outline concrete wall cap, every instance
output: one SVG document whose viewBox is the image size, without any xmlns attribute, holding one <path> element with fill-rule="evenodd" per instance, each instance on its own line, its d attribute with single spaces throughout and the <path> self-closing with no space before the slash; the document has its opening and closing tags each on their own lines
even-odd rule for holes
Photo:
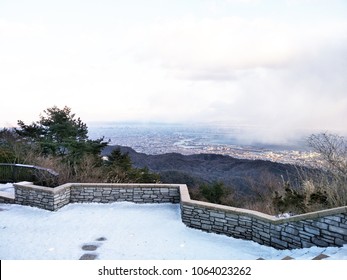
<svg viewBox="0 0 347 280">
<path fill-rule="evenodd" d="M 14 194 L 6 192 L 0 191 L 0 198 L 6 198 L 4 199 L 14 200 L 15 198 Z"/>
</svg>

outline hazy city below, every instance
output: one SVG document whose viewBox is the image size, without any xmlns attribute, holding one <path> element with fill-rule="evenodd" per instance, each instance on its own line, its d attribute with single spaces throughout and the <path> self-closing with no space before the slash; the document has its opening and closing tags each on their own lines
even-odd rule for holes
<svg viewBox="0 0 347 280">
<path fill-rule="evenodd" d="M 256 136 L 251 139 L 252 130 L 256 130 L 256 128 L 241 126 L 211 125 L 197 124 L 192 125 L 176 124 L 144 123 L 95 123 L 89 126 L 89 136 L 93 139 L 104 136 L 105 140 L 109 140 L 111 145 L 118 145 L 131 147 L 138 152 L 149 154 L 179 153 L 187 155 L 187 154 L 210 153 L 227 155 L 238 158 L 259 159 L 275 161 L 285 163 L 298 163 L 305 164 L 317 156 L 315 153 L 311 152 L 305 140 L 309 134 L 299 136 L 294 140 L 286 140 L 281 143 L 276 139 L 274 142 L 261 140 L 257 141 Z"/>
</svg>

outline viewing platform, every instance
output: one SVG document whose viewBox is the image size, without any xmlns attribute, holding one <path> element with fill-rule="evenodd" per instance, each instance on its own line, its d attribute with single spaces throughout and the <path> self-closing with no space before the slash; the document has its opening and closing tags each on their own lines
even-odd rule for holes
<svg viewBox="0 0 347 280">
<path fill-rule="evenodd" d="M 107 203 L 124 201 L 138 203 L 180 203 L 182 222 L 189 227 L 252 241 L 279 249 L 308 248 L 314 246 L 324 247 L 335 246 L 342 246 L 347 243 L 347 207 L 342 207 L 309 213 L 294 216 L 286 218 L 279 218 L 255 211 L 198 201 L 191 199 L 186 185 L 182 184 L 116 184 L 94 183 L 68 183 L 54 188 L 39 186 L 29 182 L 14 183 L 14 196 L 0 194 L 0 202 L 32 206 L 52 211 L 56 211 L 70 203 Z"/>
</svg>

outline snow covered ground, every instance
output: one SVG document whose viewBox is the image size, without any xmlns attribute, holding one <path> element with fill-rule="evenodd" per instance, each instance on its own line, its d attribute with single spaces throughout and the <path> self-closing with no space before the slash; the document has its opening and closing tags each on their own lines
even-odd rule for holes
<svg viewBox="0 0 347 280">
<path fill-rule="evenodd" d="M 102 204 L 91 203 L 81 204 L 70 204 L 56 212 L 52 212 L 27 206 L 0 204 L 0 260 L 13 260 L 17 259 L 28 260 L 77 260 L 85 254 L 95 254 L 99 260 L 153 260 L 160 259 L 173 260 L 196 259 L 215 260 L 219 259 L 226 260 L 233 259 L 237 260 L 274 259 L 278 260 L 288 256 L 298 259 L 311 259 L 322 253 L 331 257 L 327 259 L 347 259 L 347 246 L 340 248 L 317 248 L 290 250 L 278 250 L 249 241 L 242 240 L 192 229 L 187 227 L 181 222 L 179 205 L 171 204 L 138 204 L 123 202 L 122 203 Z"/>
<path fill-rule="evenodd" d="M 12 183 L 8 183 L 6 184 L 0 184 L 0 192 L 4 192 L 14 194 L 14 189 Z"/>
</svg>

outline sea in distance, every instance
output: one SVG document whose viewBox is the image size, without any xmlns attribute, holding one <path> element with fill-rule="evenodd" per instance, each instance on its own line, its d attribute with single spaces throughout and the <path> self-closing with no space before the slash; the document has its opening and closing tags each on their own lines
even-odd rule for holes
<svg viewBox="0 0 347 280">
<path fill-rule="evenodd" d="M 303 164 L 308 163 L 314 159 L 317 155 L 308 148 L 306 140 L 308 135 L 301 133 L 302 136 L 295 139 L 281 141 L 257 140 L 257 133 L 252 132 L 258 132 L 259 128 L 249 126 L 245 126 L 221 124 L 178 124 L 156 123 L 124 122 L 102 122 L 98 123 L 89 123 L 88 127 L 90 139 L 95 139 L 103 137 L 109 142 L 109 145 L 117 145 L 131 147 L 137 152 L 149 154 L 180 153 L 185 155 L 190 154 L 209 153 L 227 155 L 238 158 L 270 160 L 277 162 Z"/>
</svg>

